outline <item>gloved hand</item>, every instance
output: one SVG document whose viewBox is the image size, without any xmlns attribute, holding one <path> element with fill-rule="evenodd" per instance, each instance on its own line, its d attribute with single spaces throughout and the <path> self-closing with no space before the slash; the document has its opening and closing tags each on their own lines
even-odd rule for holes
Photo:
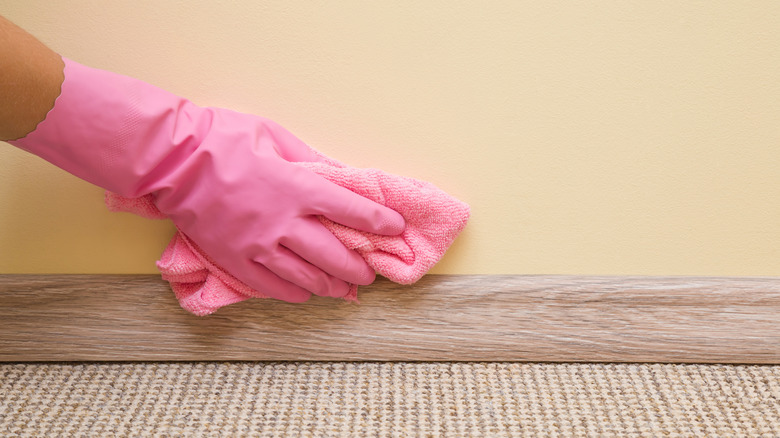
<svg viewBox="0 0 780 438">
<path fill-rule="evenodd" d="M 307 145 L 271 120 L 222 109 L 198 107 L 189 101 L 138 80 L 65 60 L 64 83 L 53 108 L 32 133 L 11 143 L 41 157 L 83 179 L 129 198 L 152 194 L 156 205 L 174 224 L 219 265 L 252 288 L 274 298 L 295 302 L 305 301 L 312 294 L 340 297 L 348 293 L 348 283 L 363 285 L 373 282 L 375 273 L 356 252 L 349 250 L 320 223 L 318 215 L 355 229 L 383 235 L 399 235 L 405 227 L 403 218 L 396 212 L 345 189 L 292 162 L 317 160 L 316 154 Z"/>
</svg>

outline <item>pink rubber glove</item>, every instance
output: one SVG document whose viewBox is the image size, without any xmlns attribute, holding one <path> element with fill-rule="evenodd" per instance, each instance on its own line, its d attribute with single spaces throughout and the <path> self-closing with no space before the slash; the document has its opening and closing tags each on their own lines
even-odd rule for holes
<svg viewBox="0 0 780 438">
<path fill-rule="evenodd" d="M 349 250 L 320 223 L 318 215 L 355 229 L 383 235 L 397 235 L 404 230 L 404 220 L 398 213 L 333 183 L 291 162 L 318 160 L 313 150 L 279 125 L 267 119 L 216 108 L 204 108 L 139 80 L 87 67 L 65 59 L 64 82 L 54 107 L 32 133 L 12 143 L 87 181 L 129 198 L 152 194 L 156 207 L 218 264 L 251 287 L 274 298 L 294 302 L 306 301 L 312 294 L 342 298 L 349 291 L 349 283 L 364 285 L 373 282 L 375 273 L 356 252 Z"/>
</svg>

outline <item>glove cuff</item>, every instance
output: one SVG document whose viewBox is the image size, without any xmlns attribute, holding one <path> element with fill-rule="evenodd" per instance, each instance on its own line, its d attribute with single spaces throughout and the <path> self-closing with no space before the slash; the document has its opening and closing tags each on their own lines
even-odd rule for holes
<svg viewBox="0 0 780 438">
<path fill-rule="evenodd" d="M 156 190 L 163 177 L 178 167 L 198 146 L 210 124 L 210 113 L 184 99 L 137 79 L 85 66 L 63 57 L 65 67 L 62 88 L 53 108 L 35 130 L 24 137 L 10 143 L 42 158 L 84 180 L 127 197 L 138 197 Z"/>
</svg>

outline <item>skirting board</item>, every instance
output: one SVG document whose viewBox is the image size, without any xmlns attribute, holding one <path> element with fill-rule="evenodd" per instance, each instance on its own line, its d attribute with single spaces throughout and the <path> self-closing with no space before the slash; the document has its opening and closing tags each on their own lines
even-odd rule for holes
<svg viewBox="0 0 780 438">
<path fill-rule="evenodd" d="M 226 307 L 207 317 L 195 317 L 180 309 L 167 283 L 152 275 L 0 275 L 0 361 L 210 361 L 214 360 L 307 361 L 469 361 L 743 363 L 780 364 L 780 278 L 653 277 L 430 275 L 413 286 L 400 286 L 383 279 L 360 290 L 360 305 L 316 296 L 302 305 L 269 300 L 252 300 Z"/>
</svg>

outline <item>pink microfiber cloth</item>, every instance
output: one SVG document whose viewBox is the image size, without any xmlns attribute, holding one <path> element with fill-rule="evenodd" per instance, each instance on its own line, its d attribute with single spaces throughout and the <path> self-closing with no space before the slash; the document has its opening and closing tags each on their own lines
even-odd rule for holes
<svg viewBox="0 0 780 438">
<path fill-rule="evenodd" d="M 432 266 L 436 264 L 466 225 L 470 212 L 468 205 L 456 199 L 429 183 L 410 178 L 393 175 L 376 169 L 361 169 L 350 167 L 319 154 L 323 162 L 303 162 L 297 163 L 335 183 L 400 213 L 406 219 L 406 230 L 399 236 L 381 236 L 352 229 L 320 217 L 324 225 L 348 247 L 357 251 L 376 272 L 399 284 L 411 284 L 420 279 Z M 179 230 L 164 251 L 157 265 L 163 279 L 169 282 L 182 307 L 191 313 L 202 316 L 212 313 L 221 307 L 251 298 L 266 298 L 264 295 L 250 288 L 217 265 Z M 139 198 L 126 198 L 111 192 L 106 192 L 106 203 L 110 210 L 130 212 L 147 218 L 162 219 L 166 217 L 153 205 L 151 195 Z M 352 284 L 346 300 L 357 301 L 357 286 Z"/>
</svg>

